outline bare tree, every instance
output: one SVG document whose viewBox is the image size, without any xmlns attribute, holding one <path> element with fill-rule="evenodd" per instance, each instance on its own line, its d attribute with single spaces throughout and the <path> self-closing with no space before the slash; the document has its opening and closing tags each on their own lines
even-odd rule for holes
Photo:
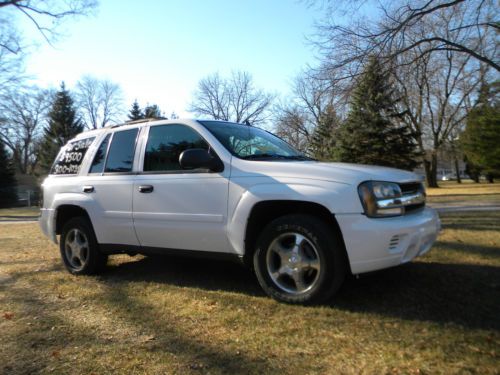
<svg viewBox="0 0 500 375">
<path fill-rule="evenodd" d="M 324 75 L 319 72 L 304 72 L 297 76 L 293 85 L 291 97 L 275 106 L 274 113 L 277 134 L 301 151 L 306 152 L 310 147 L 314 131 L 332 108 L 334 108 L 336 113 L 341 114 L 346 111 L 347 101 L 350 85 L 333 79 L 328 75 Z"/>
<path fill-rule="evenodd" d="M 16 26 L 17 20 L 24 17 L 38 30 L 43 39 L 50 44 L 58 38 L 59 27 L 66 19 L 89 14 L 97 5 L 97 0 L 0 0 L 0 93 L 4 93 L 19 86 L 25 77 L 23 76 L 25 55 L 29 52 L 30 45 L 23 40 L 21 31 Z"/>
<path fill-rule="evenodd" d="M 417 60 L 427 55 L 446 52 L 452 52 L 460 54 L 487 65 L 491 68 L 500 71 L 498 60 L 498 33 L 500 29 L 498 6 L 497 0 L 416 0 L 395 1 L 383 0 L 377 2 L 381 18 L 374 20 L 361 15 L 360 10 L 367 1 L 353 0 L 358 6 L 347 18 L 351 21 L 345 24 L 336 22 L 340 17 L 329 17 L 327 22 L 322 23 L 319 27 L 315 42 L 324 57 L 325 67 L 331 70 L 343 69 L 346 79 L 360 73 L 360 69 L 369 56 L 374 55 L 390 60 L 409 51 L 420 51 L 415 57 Z M 338 0 L 334 3 L 338 10 L 338 5 L 347 2 Z M 328 9 L 332 12 L 334 0 L 329 0 L 332 4 Z M 441 23 L 444 14 L 447 20 L 446 24 Z M 419 30 L 419 37 L 415 38 L 415 30 Z M 434 27 L 437 23 L 441 27 Z"/>
<path fill-rule="evenodd" d="M 194 99 L 187 111 L 195 113 L 198 116 L 206 116 L 214 119 L 246 123 L 257 124 L 265 122 L 269 117 L 268 109 L 274 99 L 274 95 L 267 93 L 260 89 L 254 88 L 253 79 L 249 73 L 237 71 L 232 73 L 230 77 L 226 79 L 222 78 L 217 72 L 200 80 L 198 87 L 194 95 Z"/>
<path fill-rule="evenodd" d="M 306 113 L 296 104 L 291 105 L 289 104 L 280 104 L 273 110 L 275 111 L 274 130 L 276 134 L 297 149 L 305 153 L 309 147 L 312 131 L 309 126 Z"/>
<path fill-rule="evenodd" d="M 399 68 L 396 75 L 403 105 L 402 111 L 406 114 L 405 119 L 414 131 L 419 149 L 423 154 L 423 162 L 428 186 L 437 187 L 437 168 L 439 151 L 452 139 L 456 138 L 463 128 L 467 114 L 470 108 L 471 98 L 483 78 L 484 70 L 476 64 L 471 64 L 471 56 L 459 55 L 451 51 L 447 51 L 442 55 L 426 56 L 410 69 L 404 66 Z"/>
<path fill-rule="evenodd" d="M 89 14 L 97 5 L 97 0 L 0 0 L 0 11 L 11 11 L 7 26 L 9 32 L 10 38 L 2 41 L 0 47 L 6 49 L 15 54 L 19 53 L 23 48 L 19 35 L 14 26 L 14 21 L 12 15 L 17 14 L 28 19 L 40 33 L 46 41 L 50 43 L 58 37 L 57 28 L 65 19 Z"/>
<path fill-rule="evenodd" d="M 101 80 L 87 75 L 77 82 L 76 89 L 76 101 L 86 126 L 91 129 L 95 129 L 106 126 L 108 123 L 118 122 L 124 111 L 123 106 L 123 95 L 120 86 L 108 80 Z"/>
<path fill-rule="evenodd" d="M 17 169 L 22 173 L 32 173 L 38 161 L 37 144 L 42 133 L 46 115 L 51 103 L 52 92 L 34 87 L 10 92 L 1 96 L 0 110 L 3 115 L 0 125 L 0 138 L 13 154 Z"/>
</svg>

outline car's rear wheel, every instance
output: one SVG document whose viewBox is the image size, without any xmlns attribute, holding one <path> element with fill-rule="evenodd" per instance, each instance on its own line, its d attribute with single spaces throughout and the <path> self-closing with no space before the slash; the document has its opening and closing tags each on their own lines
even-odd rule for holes
<svg viewBox="0 0 500 375">
<path fill-rule="evenodd" d="M 286 302 L 303 304 L 320 303 L 330 299 L 344 281 L 346 266 L 343 246 L 336 233 L 327 224 L 315 217 L 310 215 L 295 214 L 281 217 L 271 222 L 263 231 L 257 242 L 257 248 L 254 254 L 254 266 L 257 278 L 264 291 L 275 299 Z"/>
<path fill-rule="evenodd" d="M 93 230 L 88 220 L 83 217 L 76 217 L 69 220 L 63 227 L 60 240 L 60 251 L 63 262 L 67 270 L 71 273 L 77 275 L 84 275 L 95 274 L 103 269 L 107 262 L 107 255 L 100 252 L 98 244 Z"/>
</svg>

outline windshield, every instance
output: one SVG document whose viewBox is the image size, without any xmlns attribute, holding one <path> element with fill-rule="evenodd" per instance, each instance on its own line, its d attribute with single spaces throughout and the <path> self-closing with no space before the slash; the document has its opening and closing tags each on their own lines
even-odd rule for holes
<svg viewBox="0 0 500 375">
<path fill-rule="evenodd" d="M 198 121 L 204 126 L 235 156 L 244 159 L 279 159 L 302 160 L 311 160 L 279 138 L 268 132 L 262 129 L 247 125 L 217 121 Z"/>
</svg>

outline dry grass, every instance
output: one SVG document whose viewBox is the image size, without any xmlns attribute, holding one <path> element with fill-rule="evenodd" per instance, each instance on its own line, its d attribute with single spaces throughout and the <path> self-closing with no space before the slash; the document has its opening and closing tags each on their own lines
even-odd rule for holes
<svg viewBox="0 0 500 375">
<path fill-rule="evenodd" d="M 332 306 L 300 307 L 281 304 L 263 295 L 252 273 L 236 265 L 209 261 L 118 256 L 113 259 L 107 272 L 100 277 L 73 277 L 62 269 L 57 247 L 41 236 L 36 224 L 0 225 L 0 373 L 17 374 L 47 373 L 74 374 L 255 373 L 462 373 L 498 374 L 500 335 L 500 232 L 500 212 L 485 213 L 450 214 L 443 218 L 444 230 L 436 246 L 428 255 L 412 264 L 348 280 Z"/>
<path fill-rule="evenodd" d="M 490 183 L 482 183 L 478 184 L 474 183 L 470 180 L 465 180 L 461 185 L 453 181 L 440 182 L 440 188 L 428 188 L 427 191 L 428 196 L 427 201 L 431 204 L 444 204 L 452 206 L 455 205 L 500 205 L 500 183 L 488 184 Z"/>
<path fill-rule="evenodd" d="M 500 182 L 492 183 L 480 182 L 482 183 L 475 183 L 471 180 L 464 180 L 463 183 L 459 184 L 455 181 L 447 181 L 439 182 L 439 188 L 427 188 L 427 194 L 430 196 L 453 195 L 471 195 L 500 194 Z"/>
</svg>

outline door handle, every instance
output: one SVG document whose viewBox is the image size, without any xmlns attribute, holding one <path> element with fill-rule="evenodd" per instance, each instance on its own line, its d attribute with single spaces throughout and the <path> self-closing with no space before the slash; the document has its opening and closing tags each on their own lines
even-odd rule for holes
<svg viewBox="0 0 500 375">
<path fill-rule="evenodd" d="M 94 192 L 94 186 L 87 185 L 82 187 L 84 188 L 82 189 L 84 193 L 90 193 Z"/>
<path fill-rule="evenodd" d="M 152 185 L 140 185 L 139 188 L 139 192 L 142 193 L 149 193 L 153 192 L 154 188 Z"/>
</svg>

